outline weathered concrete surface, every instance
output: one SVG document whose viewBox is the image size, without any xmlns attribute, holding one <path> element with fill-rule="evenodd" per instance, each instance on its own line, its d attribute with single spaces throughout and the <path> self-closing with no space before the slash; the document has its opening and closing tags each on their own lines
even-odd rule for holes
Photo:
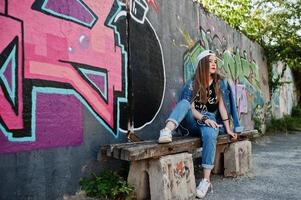
<svg viewBox="0 0 301 200">
<path fill-rule="evenodd" d="M 136 161 L 131 163 L 130 169 L 128 177 L 128 182 L 136 188 L 136 194 L 137 200 L 143 199 L 160 200 L 184 200 L 193 199 L 195 195 L 195 188 L 196 188 L 192 155 L 188 153 L 181 153 L 178 154 L 163 156 L 158 159 L 144 160 Z"/>
<path fill-rule="evenodd" d="M 224 168 L 225 168 L 224 172 L 224 176 L 227 177 L 236 177 L 240 175 L 245 175 L 251 168 L 252 153 L 251 150 L 251 142 L 249 141 L 241 141 L 234 143 L 230 144 L 229 148 L 226 149 L 224 155 Z"/>
<path fill-rule="evenodd" d="M 301 199 L 301 144 L 301 132 L 296 134 L 266 136 L 259 139 L 252 143 L 253 152 L 253 168 L 247 176 L 231 179 L 233 178 L 224 178 L 220 176 L 213 176 L 212 179 L 214 191 L 214 194 L 209 193 L 205 199 L 208 200 L 241 200 L 239 199 L 248 200 L 284 200 L 282 199 L 291 200 Z"/>
<path fill-rule="evenodd" d="M 272 72 L 273 79 L 275 80 L 280 77 L 281 77 L 279 81 L 286 84 L 284 84 L 280 85 L 278 89 L 277 87 L 273 92 L 271 99 L 272 111 L 273 115 L 277 118 L 281 118 L 286 115 L 291 115 L 292 111 L 292 108 L 297 105 L 299 97 L 298 91 L 296 87 L 292 71 L 289 67 L 285 66 L 285 64 L 280 61 L 273 65 Z"/>
</svg>

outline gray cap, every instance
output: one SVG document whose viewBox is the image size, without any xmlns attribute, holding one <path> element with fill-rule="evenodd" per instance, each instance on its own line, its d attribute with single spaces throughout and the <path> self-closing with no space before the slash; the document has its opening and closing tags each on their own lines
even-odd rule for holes
<svg viewBox="0 0 301 200">
<path fill-rule="evenodd" d="M 204 50 L 206 51 L 201 52 L 197 57 L 195 65 L 196 67 L 200 61 L 207 56 L 211 55 L 215 55 L 213 51 L 209 50 Z"/>
</svg>

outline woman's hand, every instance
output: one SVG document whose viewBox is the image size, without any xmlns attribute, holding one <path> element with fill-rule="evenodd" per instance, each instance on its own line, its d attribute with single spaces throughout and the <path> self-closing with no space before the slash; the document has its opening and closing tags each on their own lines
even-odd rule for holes
<svg viewBox="0 0 301 200">
<path fill-rule="evenodd" d="M 218 128 L 223 126 L 218 124 L 213 120 L 209 119 L 207 119 L 203 122 L 208 126 L 214 128 Z"/>
<path fill-rule="evenodd" d="M 227 134 L 230 136 L 231 136 L 232 141 L 233 140 L 236 140 L 237 138 L 237 134 L 230 130 L 228 132 L 227 130 Z"/>
</svg>

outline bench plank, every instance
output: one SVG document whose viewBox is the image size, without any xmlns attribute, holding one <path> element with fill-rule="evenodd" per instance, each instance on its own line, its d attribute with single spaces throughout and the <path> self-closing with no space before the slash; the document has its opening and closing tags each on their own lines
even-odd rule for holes
<svg viewBox="0 0 301 200">
<path fill-rule="evenodd" d="M 185 152 L 193 153 L 197 149 L 201 147 L 200 138 L 196 137 L 174 137 L 172 143 L 164 144 L 158 144 L 156 140 L 149 140 L 145 141 L 124 143 L 107 145 L 102 147 L 101 148 L 102 155 L 106 154 L 106 156 L 127 161 L 133 161 L 146 159 L 153 158 L 157 158 L 161 156 Z M 250 131 L 245 131 L 240 134 L 238 140 L 242 140 L 252 138 L 258 135 L 258 130 L 248 130 Z M 228 135 L 219 135 L 218 138 L 217 145 L 221 145 L 233 142 L 230 141 Z"/>
<path fill-rule="evenodd" d="M 146 159 L 151 158 L 155 158 L 166 155 L 174 154 L 182 152 L 188 152 L 192 153 L 193 149 L 200 147 L 201 143 L 199 138 L 188 138 L 188 137 L 184 139 L 182 138 L 174 138 L 173 142 L 172 143 L 164 144 L 158 144 L 157 141 L 152 141 L 154 142 L 146 145 L 138 145 L 133 147 L 123 148 L 122 150 L 122 154 L 120 159 L 129 161 Z"/>
</svg>

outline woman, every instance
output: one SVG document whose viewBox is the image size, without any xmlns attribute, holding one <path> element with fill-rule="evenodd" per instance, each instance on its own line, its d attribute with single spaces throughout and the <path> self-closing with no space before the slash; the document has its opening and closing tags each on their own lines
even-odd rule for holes
<svg viewBox="0 0 301 200">
<path fill-rule="evenodd" d="M 221 90 L 224 88 L 223 81 L 217 72 L 217 59 L 214 53 L 209 50 L 204 50 L 197 58 L 197 68 L 193 78 L 194 79 L 187 82 L 182 90 L 180 100 L 166 122 L 165 128 L 160 131 L 159 143 L 168 143 L 172 141 L 172 131 L 176 129 L 180 124 L 183 131 L 187 131 L 192 135 L 200 135 L 203 145 L 202 156 L 203 178 L 197 188 L 197 197 L 202 198 L 205 196 L 208 190 L 212 186 L 210 182 L 210 174 L 214 166 L 214 162 L 217 138 L 220 129 L 224 130 L 225 128 L 227 134 L 231 136 L 235 140 L 238 135 L 231 130 L 229 120 L 229 116 L 223 100 L 225 91 Z M 222 119 L 218 121 L 217 119 Z"/>
</svg>

